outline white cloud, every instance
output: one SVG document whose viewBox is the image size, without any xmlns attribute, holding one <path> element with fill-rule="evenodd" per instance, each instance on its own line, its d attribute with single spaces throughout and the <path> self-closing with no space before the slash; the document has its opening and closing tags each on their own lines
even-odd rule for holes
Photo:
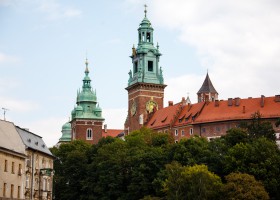
<svg viewBox="0 0 280 200">
<path fill-rule="evenodd" d="M 3 53 L 0 52 L 0 64 L 1 64 L 16 63 L 20 61 L 20 59 L 18 57 L 10 55 Z"/>
<path fill-rule="evenodd" d="M 251 0 L 245 1 L 222 1 L 218 0 L 208 1 L 200 0 L 194 1 L 176 0 L 172 1 L 164 0 L 153 0 L 150 7 L 152 9 L 149 13 L 153 16 L 153 23 L 179 32 L 178 38 L 184 43 L 195 48 L 198 54 L 203 70 L 209 69 L 211 80 L 223 99 L 234 96 L 246 97 L 251 96 L 258 96 L 262 94 L 269 96 L 275 95 L 279 90 L 280 84 L 279 80 L 280 58 L 280 4 L 276 1 L 257 1 Z M 196 84 L 197 91 L 203 82 L 197 84 L 195 79 L 193 83 L 189 82 L 185 85 L 185 91 L 191 90 L 190 85 Z M 178 81 L 182 80 L 178 76 Z"/>
<path fill-rule="evenodd" d="M 33 102 L 20 100 L 15 99 L 7 97 L 0 97 L 1 106 L 10 110 L 14 112 L 29 112 L 35 110 L 37 110 L 39 107 L 39 105 Z"/>
<path fill-rule="evenodd" d="M 55 0 L 42 0 L 44 1 L 40 1 L 40 5 L 39 10 L 47 14 L 49 20 L 55 20 L 63 18 L 70 18 L 82 16 L 80 15 L 82 14 L 81 10 L 79 10 L 75 8 L 67 7 L 60 4 Z"/>
<path fill-rule="evenodd" d="M 67 118 L 53 117 L 51 118 L 42 119 L 35 121 L 25 122 L 24 127 L 21 128 L 28 128 L 30 132 L 34 133 L 42 137 L 47 146 L 50 147 L 54 146 L 59 140 L 59 139 L 62 135 L 61 130 L 63 124 L 67 122 Z"/>
<path fill-rule="evenodd" d="M 127 109 L 125 108 L 113 109 L 107 108 L 102 110 L 102 114 L 106 121 L 103 123 L 108 125 L 107 128 L 110 129 L 123 129 L 126 117 L 127 117 Z"/>
</svg>

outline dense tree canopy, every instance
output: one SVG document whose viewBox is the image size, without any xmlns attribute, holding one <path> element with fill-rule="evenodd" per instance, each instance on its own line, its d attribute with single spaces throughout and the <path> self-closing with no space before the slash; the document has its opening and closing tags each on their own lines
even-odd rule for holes
<svg viewBox="0 0 280 200">
<path fill-rule="evenodd" d="M 75 141 L 62 145 L 58 148 L 51 148 L 52 153 L 57 157 L 54 163 L 55 174 L 54 181 L 54 191 L 56 199 L 65 200 L 87 200 L 108 200 L 112 199 L 129 200 L 148 199 L 152 200 L 167 199 L 224 199 L 226 192 L 233 199 L 238 197 L 238 191 L 227 192 L 234 186 L 238 190 L 246 187 L 248 195 L 255 195 L 255 188 L 262 191 L 259 199 L 267 199 L 267 192 L 270 199 L 280 199 L 280 152 L 272 138 L 270 126 L 264 126 L 261 122 L 262 130 L 258 136 L 252 136 L 252 129 L 248 126 L 229 130 L 227 135 L 212 141 L 197 136 L 175 143 L 169 134 L 158 133 L 146 128 L 133 132 L 123 140 L 109 137 L 103 138 L 95 145 L 90 145 L 82 141 Z M 257 185 L 254 187 L 247 187 L 246 184 Z M 233 172 L 238 179 L 234 180 Z M 219 192 L 221 188 L 224 193 Z"/>
<path fill-rule="evenodd" d="M 264 185 L 260 182 L 255 180 L 254 176 L 248 174 L 236 173 L 231 173 L 225 177 L 226 181 L 226 183 L 222 188 L 222 192 L 224 199 L 231 200 L 268 200 L 269 198 L 268 194 L 265 190 Z"/>
</svg>

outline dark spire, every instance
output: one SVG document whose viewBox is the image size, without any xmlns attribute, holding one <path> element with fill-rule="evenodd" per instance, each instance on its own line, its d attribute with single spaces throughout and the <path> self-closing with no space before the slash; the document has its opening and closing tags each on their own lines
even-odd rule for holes
<svg viewBox="0 0 280 200">
<path fill-rule="evenodd" d="M 197 93 L 197 94 L 204 93 L 216 93 L 218 94 L 213 85 L 209 77 L 208 73 L 208 71 L 205 79 L 200 89 Z"/>
</svg>

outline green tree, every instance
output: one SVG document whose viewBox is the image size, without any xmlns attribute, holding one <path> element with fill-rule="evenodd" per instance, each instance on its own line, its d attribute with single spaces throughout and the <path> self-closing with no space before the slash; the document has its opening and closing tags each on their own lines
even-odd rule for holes
<svg viewBox="0 0 280 200">
<path fill-rule="evenodd" d="M 208 170 L 207 166 L 203 165 L 185 166 L 181 166 L 178 162 L 174 162 L 171 164 L 166 165 L 166 172 L 168 177 L 163 183 L 163 188 L 167 195 L 167 199 L 178 200 L 184 199 L 188 200 L 200 200 L 215 199 L 219 198 L 219 194 L 222 184 L 220 177 L 209 171 Z"/>
<path fill-rule="evenodd" d="M 87 153 L 90 148 L 90 145 L 82 141 L 77 140 L 66 144 L 61 144 L 59 148 L 54 147 L 50 150 L 56 158 L 54 162 L 54 166 L 55 174 L 54 178 L 55 198 L 62 200 L 75 200 L 80 199 L 80 197 L 83 192 L 83 180 L 88 175 L 86 170 L 88 162 L 88 158 Z"/>
<path fill-rule="evenodd" d="M 240 143 L 229 149 L 227 154 L 225 157 L 224 173 L 228 174 L 232 172 L 236 172 L 247 173 L 252 175 L 258 180 L 262 181 L 266 189 L 269 193 L 271 199 L 280 199 L 280 163 L 280 152 L 276 144 L 272 141 L 265 138 L 254 139 L 251 143 Z"/>
<path fill-rule="evenodd" d="M 249 139 L 248 132 L 241 128 L 233 128 L 228 130 L 226 135 L 222 136 L 222 137 L 225 141 L 226 144 L 230 147 L 231 147 L 239 143 L 244 143 L 249 142 Z"/>
<path fill-rule="evenodd" d="M 263 120 L 261 117 L 261 113 L 259 112 L 257 112 L 253 114 L 250 123 L 244 123 L 243 122 L 242 127 L 246 129 L 250 137 L 250 138 L 254 138 L 265 137 L 273 141 L 276 139 L 275 132 L 271 123 Z"/>
<path fill-rule="evenodd" d="M 226 183 L 222 188 L 223 199 L 232 200 L 268 200 L 269 196 L 261 182 L 255 180 L 254 176 L 248 174 L 236 173 L 231 173 L 225 177 L 226 181 Z"/>
</svg>

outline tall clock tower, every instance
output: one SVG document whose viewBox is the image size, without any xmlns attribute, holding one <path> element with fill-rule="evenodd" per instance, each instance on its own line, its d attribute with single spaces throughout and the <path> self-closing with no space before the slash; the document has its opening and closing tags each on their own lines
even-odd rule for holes
<svg viewBox="0 0 280 200">
<path fill-rule="evenodd" d="M 159 60 L 161 55 L 158 44 L 155 48 L 154 44 L 153 29 L 150 22 L 146 16 L 147 12 L 145 8 L 145 15 L 138 29 L 138 45 L 136 49 L 133 44 L 131 59 L 132 59 L 132 68 L 129 72 L 129 76 L 128 85 L 125 89 L 128 91 L 128 113 L 127 118 L 125 124 L 125 130 L 127 130 L 127 133 L 139 129 L 144 126 L 148 119 L 150 115 L 158 109 L 163 108 L 164 90 L 165 86 L 161 67 L 159 67 Z"/>
</svg>

